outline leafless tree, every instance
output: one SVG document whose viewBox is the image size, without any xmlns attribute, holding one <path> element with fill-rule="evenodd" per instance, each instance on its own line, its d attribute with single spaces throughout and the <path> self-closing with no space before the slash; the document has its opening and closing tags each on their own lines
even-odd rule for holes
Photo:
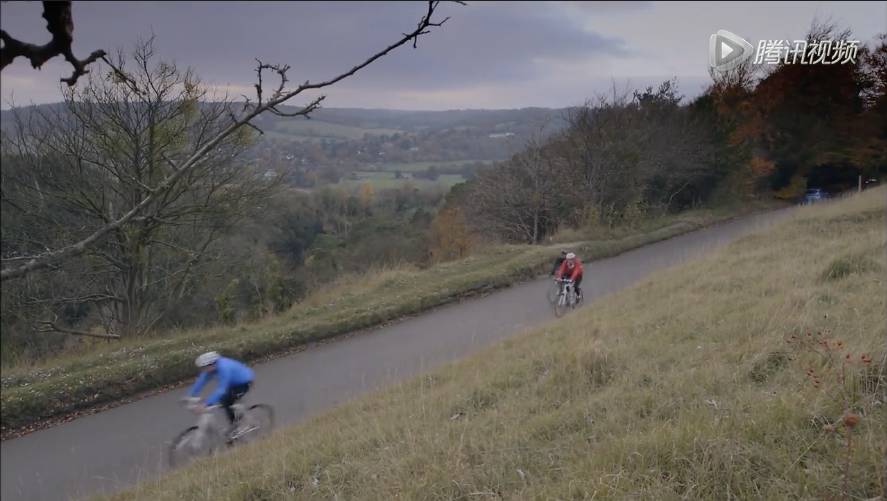
<svg viewBox="0 0 887 501">
<path fill-rule="evenodd" d="M 635 92 L 634 98 L 641 121 L 647 133 L 642 145 L 644 152 L 638 162 L 640 175 L 644 183 L 642 199 L 649 207 L 669 212 L 677 200 L 692 200 L 700 188 L 713 185 L 718 174 L 716 163 L 716 138 L 708 125 L 698 120 L 688 107 L 680 105 L 683 97 L 678 95 L 675 81 L 665 81 L 656 89 L 649 87 L 642 92 Z"/>
<path fill-rule="evenodd" d="M 597 102 L 571 111 L 568 117 L 570 125 L 565 138 L 565 147 L 559 150 L 574 174 L 577 184 L 584 186 L 583 196 L 603 223 L 614 224 L 632 204 L 668 211 L 681 195 L 691 195 L 696 185 L 709 183 L 714 172 L 712 166 L 714 159 L 713 137 L 703 124 L 697 122 L 689 111 L 681 105 L 674 83 L 668 80 L 655 89 L 651 87 L 645 90 L 600 97 Z"/>
<path fill-rule="evenodd" d="M 238 112 L 229 116 L 227 125 L 210 136 L 199 148 L 186 157 L 178 159 L 164 158 L 169 168 L 168 174 L 145 185 L 144 197 L 134 201 L 130 209 L 123 213 L 114 213 L 102 224 L 80 239 L 45 251 L 23 256 L 3 256 L 0 277 L 3 281 L 24 276 L 36 270 L 51 268 L 100 244 L 111 234 L 141 216 L 159 200 L 170 196 L 174 189 L 194 171 L 204 164 L 208 156 L 213 152 L 228 138 L 245 127 L 254 127 L 252 120 L 266 112 L 281 116 L 295 117 L 308 115 L 319 107 L 325 96 L 321 95 L 292 111 L 287 111 L 281 106 L 308 91 L 319 90 L 333 85 L 353 75 L 398 48 L 409 43 L 416 47 L 419 38 L 445 23 L 448 17 L 437 22 L 432 19 L 439 4 L 438 0 L 427 3 L 427 9 L 413 30 L 403 34 L 398 40 L 346 71 L 329 79 L 314 83 L 306 81 L 292 89 L 289 85 L 289 66 L 258 62 L 256 69 L 257 77 L 255 98 L 245 102 Z M 150 89 L 145 88 L 123 68 L 102 55 L 103 61 L 111 67 L 116 78 L 117 85 L 128 87 L 133 95 L 150 95 Z M 277 86 L 267 87 L 265 79 L 269 74 L 276 78 Z"/>
<path fill-rule="evenodd" d="M 26 254 L 87 236 L 90 229 L 113 221 L 152 194 L 157 182 L 174 174 L 175 165 L 198 150 L 228 125 L 232 103 L 206 98 L 203 88 L 190 71 L 180 71 L 175 65 L 154 62 L 151 40 L 138 46 L 132 59 L 135 67 L 129 75 L 135 85 L 118 85 L 113 79 L 90 77 L 87 85 L 67 92 L 65 106 L 33 111 L 27 119 L 19 115 L 14 135 L 3 143 L 18 163 L 7 169 L 2 203 L 13 215 L 10 228 L 4 228 L 4 254 Z M 110 333 L 130 335 L 148 331 L 187 292 L 194 273 L 217 237 L 276 186 L 236 160 L 248 144 L 248 128 L 230 136 L 205 155 L 202 162 L 175 181 L 138 216 L 114 228 L 108 236 L 59 269 L 65 291 L 46 291 L 26 300 L 55 306 L 91 304 Z M 41 320 L 42 329 L 78 335 L 54 320 Z"/>
<path fill-rule="evenodd" d="M 533 138 L 528 144 L 525 150 L 509 160 L 480 171 L 468 198 L 469 219 L 482 231 L 492 232 L 506 240 L 527 243 L 537 243 L 556 229 L 568 199 L 569 183 L 566 169 L 561 165 L 559 156 L 555 154 L 553 144 L 544 144 L 540 138 Z"/>
<path fill-rule="evenodd" d="M 643 143 L 645 133 L 639 125 L 639 116 L 628 111 L 631 105 L 627 94 L 615 94 L 611 96 L 600 96 L 596 103 L 587 102 L 585 106 L 571 111 L 568 117 L 570 127 L 566 135 L 567 148 L 563 152 L 565 160 L 570 166 L 577 184 L 582 186 L 585 201 L 602 220 L 606 220 L 613 211 L 626 205 L 635 195 L 638 178 L 635 167 L 639 153 L 639 145 Z"/>
</svg>

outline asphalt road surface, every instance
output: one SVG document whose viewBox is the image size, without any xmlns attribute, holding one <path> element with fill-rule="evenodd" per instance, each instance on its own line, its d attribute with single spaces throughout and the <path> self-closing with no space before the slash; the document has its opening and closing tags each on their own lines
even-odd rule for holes
<svg viewBox="0 0 887 501">
<path fill-rule="evenodd" d="M 257 366 L 257 380 L 246 402 L 265 402 L 274 406 L 278 424 L 294 423 L 353 397 L 479 350 L 493 342 L 555 318 L 545 298 L 549 279 L 527 282 L 484 297 L 451 304 L 382 328 L 372 329 Z M 194 417 L 177 402 L 184 390 L 177 390 L 144 399 L 19 438 L 5 441 L 0 446 L 2 501 L 75 499 L 101 492 L 114 491 L 152 477 L 166 468 L 164 448 L 177 433 L 193 423 Z M 598 297 L 625 288 L 649 273 L 684 261 L 761 228 L 786 215 L 791 209 L 741 218 L 636 249 L 611 258 L 587 263 L 583 288 L 586 304 Z"/>
</svg>

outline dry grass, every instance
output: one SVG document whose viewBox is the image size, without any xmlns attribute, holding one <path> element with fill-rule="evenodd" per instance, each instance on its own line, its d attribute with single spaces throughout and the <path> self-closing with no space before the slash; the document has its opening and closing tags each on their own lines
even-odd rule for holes
<svg viewBox="0 0 887 501">
<path fill-rule="evenodd" d="M 273 438 L 203 462 L 117 495 L 111 499 L 622 499 L 819 499 L 843 497 L 846 430 L 825 431 L 822 424 L 836 421 L 843 411 L 842 394 L 848 394 L 852 409 L 861 415 L 850 456 L 849 499 L 868 499 L 883 494 L 887 428 L 887 361 L 885 318 L 885 189 L 878 189 L 846 201 L 800 209 L 796 217 L 769 230 L 745 238 L 701 260 L 657 273 L 642 283 L 561 319 L 393 388 L 360 398 L 303 424 L 278 430 Z M 804 370 L 810 367 L 823 370 L 823 361 L 786 343 L 787 336 L 811 330 L 842 339 L 849 351 L 869 353 L 875 361 L 852 380 L 866 384 L 814 388 Z M 838 274 L 830 272 L 840 259 L 869 263 Z"/>
<path fill-rule="evenodd" d="M 441 264 L 425 270 L 408 267 L 371 271 L 360 276 L 344 277 L 286 312 L 257 322 L 178 332 L 151 338 L 141 338 L 95 347 L 87 353 L 68 354 L 28 366 L 3 368 L 1 401 L 3 436 L 46 419 L 90 408 L 193 377 L 193 360 L 199 353 L 212 349 L 234 357 L 249 360 L 281 354 L 304 345 L 413 314 L 468 296 L 502 287 L 546 273 L 560 246 L 504 245 L 486 249 L 465 259 Z M 726 218 L 743 210 L 735 209 L 730 211 L 690 213 L 661 220 L 644 228 L 601 239 L 574 243 L 581 256 L 607 257 L 643 245 L 680 234 Z"/>
</svg>

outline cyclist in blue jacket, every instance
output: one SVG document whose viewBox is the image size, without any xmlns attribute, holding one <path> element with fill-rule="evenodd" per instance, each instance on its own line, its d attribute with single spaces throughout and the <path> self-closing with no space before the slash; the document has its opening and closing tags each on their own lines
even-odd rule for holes
<svg viewBox="0 0 887 501">
<path fill-rule="evenodd" d="M 201 373 L 187 394 L 191 397 L 196 397 L 207 382 L 213 378 L 217 378 L 216 386 L 213 392 L 208 395 L 204 401 L 204 405 L 208 406 L 218 404 L 222 405 L 225 411 L 233 431 L 235 418 L 234 412 L 231 406 L 245 395 L 249 390 L 254 378 L 254 372 L 246 365 L 238 361 L 229 358 L 223 357 L 216 352 L 208 352 L 199 356 L 195 362 Z"/>
</svg>

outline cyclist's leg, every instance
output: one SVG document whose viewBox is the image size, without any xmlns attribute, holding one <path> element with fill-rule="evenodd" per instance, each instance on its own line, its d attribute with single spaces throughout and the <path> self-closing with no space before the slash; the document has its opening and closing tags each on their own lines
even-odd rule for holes
<svg viewBox="0 0 887 501">
<path fill-rule="evenodd" d="M 223 397 L 219 401 L 223 408 L 228 419 L 229 425 L 233 426 L 235 419 L 235 415 L 232 406 L 236 401 L 240 397 L 236 397 L 234 391 L 236 387 L 230 387 Z"/>
<path fill-rule="evenodd" d="M 582 292 L 580 286 L 583 278 L 583 274 L 579 274 L 576 279 L 575 284 L 575 288 L 577 295 L 580 301 L 582 298 Z"/>
<path fill-rule="evenodd" d="M 250 390 L 250 383 L 231 386 L 220 401 L 224 409 L 229 422 L 229 427 L 228 434 L 230 443 L 235 432 L 236 428 L 236 418 L 234 410 L 232 406 L 244 396 Z"/>
<path fill-rule="evenodd" d="M 237 402 L 244 397 L 246 393 L 250 390 L 251 386 L 250 382 L 244 384 L 235 386 L 231 388 L 232 396 L 232 405 Z"/>
<path fill-rule="evenodd" d="M 232 405 L 241 399 L 250 389 L 250 383 L 245 383 L 247 384 L 232 385 L 218 402 L 222 405 L 229 420 L 229 423 L 233 425 L 235 418 L 235 414 Z"/>
<path fill-rule="evenodd" d="M 237 385 L 232 388 L 234 395 L 234 400 L 235 402 L 241 399 L 251 388 L 251 382 L 248 382 L 241 385 Z"/>
</svg>

